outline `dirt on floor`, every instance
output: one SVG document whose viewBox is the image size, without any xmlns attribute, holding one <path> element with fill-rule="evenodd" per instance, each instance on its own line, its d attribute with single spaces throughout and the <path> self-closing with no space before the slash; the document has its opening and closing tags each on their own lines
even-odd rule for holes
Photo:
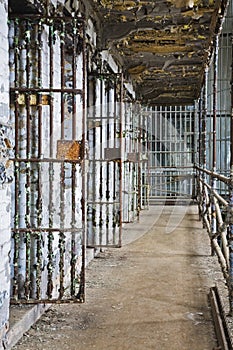
<svg viewBox="0 0 233 350">
<path fill-rule="evenodd" d="M 165 207 L 159 218 L 148 232 L 133 242 L 118 249 L 106 250 L 98 255 L 87 267 L 87 292 L 85 304 L 66 304 L 52 306 L 20 341 L 13 349 L 18 350 L 85 350 L 90 349 L 107 350 L 211 350 L 217 347 L 208 299 L 209 288 L 216 284 L 221 284 L 224 289 L 222 275 L 216 257 L 210 256 L 210 249 L 208 235 L 198 220 L 197 207 L 182 208 L 179 213 L 172 213 L 172 207 Z M 172 215 L 178 216 L 174 220 L 181 223 L 173 231 L 170 224 Z"/>
</svg>

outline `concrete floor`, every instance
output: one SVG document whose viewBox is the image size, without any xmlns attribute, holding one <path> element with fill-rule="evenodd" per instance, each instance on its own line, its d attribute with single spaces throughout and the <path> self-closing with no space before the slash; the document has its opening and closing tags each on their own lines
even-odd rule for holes
<svg viewBox="0 0 233 350">
<path fill-rule="evenodd" d="M 162 207 L 154 206 L 148 211 L 143 211 L 139 223 L 125 224 L 123 231 L 123 247 L 119 249 L 106 250 L 89 264 L 87 270 L 87 299 L 85 304 L 59 305 L 54 306 L 42 316 L 38 323 L 29 331 L 13 349 L 22 350 L 48 350 L 85 350 L 89 349 L 140 350 L 154 349 L 161 350 L 211 350 L 217 346 L 207 297 L 210 287 L 219 283 L 223 283 L 220 270 L 216 258 L 210 256 L 209 238 L 198 219 L 197 206 L 170 206 Z"/>
</svg>

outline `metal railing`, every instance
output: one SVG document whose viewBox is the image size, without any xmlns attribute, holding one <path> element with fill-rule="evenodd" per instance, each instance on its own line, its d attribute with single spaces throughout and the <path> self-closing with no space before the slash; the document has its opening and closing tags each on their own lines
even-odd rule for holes
<svg viewBox="0 0 233 350">
<path fill-rule="evenodd" d="M 198 189 L 197 198 L 199 210 L 199 215 L 203 222 L 203 227 L 206 228 L 211 242 L 212 254 L 216 254 L 229 290 L 230 304 L 231 312 L 233 304 L 232 291 L 233 287 L 232 280 L 232 266 L 231 243 L 232 245 L 230 231 L 233 224 L 233 208 L 228 197 L 222 194 L 221 191 L 213 187 L 213 182 L 220 183 L 224 183 L 228 188 L 230 194 L 231 192 L 233 183 L 231 175 L 228 177 L 196 166 L 197 174 L 197 185 Z"/>
</svg>

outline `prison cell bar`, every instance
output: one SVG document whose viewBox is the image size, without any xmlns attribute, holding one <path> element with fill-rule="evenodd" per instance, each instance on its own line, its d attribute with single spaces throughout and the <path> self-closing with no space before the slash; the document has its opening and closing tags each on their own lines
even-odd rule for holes
<svg viewBox="0 0 233 350">
<path fill-rule="evenodd" d="M 37 236 L 36 257 L 36 296 L 39 300 L 41 293 L 41 281 L 42 273 L 41 275 L 42 265 L 41 253 L 42 245 L 42 239 L 41 232 L 37 232 Z M 37 213 L 37 227 L 41 227 L 42 215 L 42 190 L 41 167 L 41 163 L 38 163 L 38 172 L 37 177 L 38 175 L 37 192 L 37 209 L 36 207 Z M 37 47 L 38 65 L 38 71 L 37 84 L 41 89 L 42 83 L 42 74 L 41 76 L 42 68 L 42 24 L 41 19 L 38 24 L 38 43 Z M 38 158 L 40 159 L 42 156 L 42 96 L 40 92 L 38 95 Z"/>
<path fill-rule="evenodd" d="M 52 281 L 53 273 L 53 244 L 52 244 L 54 237 L 53 232 L 49 230 L 48 233 L 48 238 L 47 247 L 48 251 L 47 256 L 48 261 L 47 266 L 48 273 L 47 290 L 47 296 L 49 299 L 52 298 L 53 286 L 53 279 Z M 53 203 L 53 196 L 54 190 L 53 186 L 54 176 L 54 169 L 53 162 L 49 162 L 49 202 L 48 206 L 49 224 L 49 229 L 52 229 L 54 220 L 53 215 L 54 204 Z M 54 26 L 52 22 L 49 27 L 48 37 L 49 43 L 49 68 L 50 66 L 49 75 L 49 89 L 53 90 L 54 72 L 54 62 L 53 64 L 54 56 L 53 42 L 54 30 Z M 49 137 L 49 156 L 52 160 L 53 158 L 54 129 L 53 123 L 54 115 L 54 96 L 50 91 L 49 102 Z"/>
<path fill-rule="evenodd" d="M 231 44 L 232 50 L 232 54 L 231 85 L 231 107 L 230 128 L 230 132 L 231 130 L 230 137 L 230 173 L 229 194 L 229 204 L 231 211 L 233 208 L 233 34 L 232 32 L 231 40 L 232 40 Z M 230 311 L 233 316 L 233 222 L 232 218 L 231 218 L 229 230 L 229 241 L 230 259 L 229 264 L 230 262 L 230 274 L 229 278 L 230 300 Z"/>
<path fill-rule="evenodd" d="M 198 165 L 201 166 L 202 164 L 202 123 L 203 113 L 202 109 L 203 101 L 203 89 L 202 89 L 199 101 L 198 102 L 198 129 L 198 149 L 197 147 L 198 156 L 196 160 Z M 198 209 L 199 219 L 201 221 L 202 210 L 201 209 L 201 199 L 202 187 L 201 183 L 198 179 L 200 178 L 201 174 L 201 172 L 197 170 L 196 195 L 198 205 Z M 195 164 L 196 166 L 196 161 Z"/>
<path fill-rule="evenodd" d="M 76 284 L 76 248 L 77 250 L 76 241 L 76 234 L 71 232 L 71 257 L 70 266 L 71 264 L 70 278 L 71 282 L 70 291 L 71 296 L 74 296 L 76 292 L 75 286 Z M 71 166 L 71 224 L 72 228 L 75 228 L 75 222 L 76 214 L 75 216 L 76 204 L 76 164 L 72 163 Z M 73 35 L 72 42 L 74 53 L 72 57 L 72 88 L 76 90 L 77 79 L 76 79 L 77 49 L 77 20 L 73 17 Z M 76 96 L 72 93 L 72 140 L 76 140 L 76 112 L 77 114 L 76 107 Z"/>
<path fill-rule="evenodd" d="M 214 174 L 216 171 L 216 133 L 217 111 L 217 91 L 218 69 L 218 62 L 219 40 L 219 36 L 220 35 L 216 34 L 214 40 L 214 67 L 213 88 L 213 122 L 212 133 L 213 137 L 212 144 L 212 168 Z M 212 218 L 211 223 L 212 227 L 211 232 L 212 230 L 212 235 L 215 236 L 217 232 L 216 211 L 214 196 L 212 194 L 211 199 L 211 216 Z M 216 191 L 216 179 L 213 175 L 212 180 L 212 189 Z M 212 251 L 212 254 L 214 254 L 214 251 Z"/>
<path fill-rule="evenodd" d="M 31 249 L 31 236 L 30 231 L 26 230 L 25 231 L 26 258 L 25 273 L 25 281 L 24 286 L 25 290 L 24 293 L 27 300 L 30 296 L 30 271 Z M 26 205 L 25 224 L 27 228 L 31 226 L 31 217 L 30 219 L 31 211 L 31 167 L 29 161 L 25 163 L 26 169 Z M 31 125 L 30 102 L 30 95 L 26 93 L 26 156 L 29 160 L 31 156 Z M 26 19 L 25 28 L 25 33 L 24 31 L 25 38 L 26 64 L 26 87 L 29 88 L 30 86 L 30 43 L 29 41 L 31 33 L 31 29 L 29 26 L 29 21 L 30 20 Z"/>
<path fill-rule="evenodd" d="M 105 182 L 100 183 L 98 188 L 92 182 L 92 189 L 89 195 L 88 201 L 89 207 L 89 216 L 91 216 L 90 225 L 90 234 L 88 237 L 88 247 L 93 247 L 97 248 L 106 247 L 119 247 L 119 228 L 120 226 L 119 219 L 120 204 L 119 195 L 119 159 L 105 159 L 104 150 L 103 145 L 107 146 L 119 149 L 120 142 L 118 137 L 119 129 L 121 124 L 118 111 L 120 102 L 117 96 L 117 88 L 120 84 L 119 81 L 122 73 L 89 72 L 89 78 L 94 77 L 99 81 L 100 89 L 100 114 L 92 116 L 88 116 L 88 126 L 94 128 L 89 132 L 91 145 L 98 152 L 90 152 L 91 156 L 89 161 L 91 169 L 101 178 L 105 177 Z M 114 82 L 113 94 L 114 92 L 113 103 L 114 108 L 112 117 L 110 114 L 110 108 L 109 104 L 105 105 L 104 100 L 104 82 L 112 78 Z M 109 175 L 109 167 L 111 166 L 113 170 L 112 196 L 110 192 Z M 113 141 L 111 145 L 109 140 L 110 132 L 110 126 L 113 121 Z M 100 129 L 98 133 L 95 127 L 100 120 Z M 109 92 L 107 91 L 107 102 L 109 102 Z M 95 96 L 93 94 L 94 100 L 89 103 L 95 104 Z M 104 224 L 104 213 L 106 213 L 106 219 Z M 99 142 L 97 142 L 99 137 Z M 97 213 L 99 214 L 97 218 Z"/>
<path fill-rule="evenodd" d="M 121 72 L 120 79 L 120 152 L 119 173 L 119 181 L 120 179 L 119 188 L 119 203 L 120 201 L 119 208 L 119 247 L 123 246 L 122 245 L 122 232 L 123 212 L 123 155 L 124 157 L 123 151 L 124 153 L 123 144 L 123 109 L 124 89 L 124 81 L 123 72 Z"/>
<path fill-rule="evenodd" d="M 203 151 L 202 159 L 202 163 L 203 169 L 206 170 L 206 145 L 207 141 L 206 137 L 207 129 L 206 131 L 207 107 L 207 91 L 208 73 L 208 69 L 206 66 L 205 70 L 204 77 L 203 100 L 203 104 L 202 123 L 202 153 Z M 207 209 L 207 205 L 206 200 L 207 200 L 206 195 L 206 190 L 204 186 L 202 188 L 202 212 L 204 216 L 205 214 Z M 204 172 L 202 173 L 203 177 L 203 182 L 205 183 L 207 179 L 206 174 L 205 170 Z M 204 219 L 203 221 L 203 225 L 205 223 Z"/>
<path fill-rule="evenodd" d="M 82 31 L 83 40 L 82 53 L 83 68 L 82 83 L 82 137 L 83 153 L 83 157 L 81 165 L 82 173 L 82 233 L 82 262 L 80 276 L 80 284 L 78 294 L 76 297 L 82 302 L 86 301 L 85 300 L 85 277 L 86 255 L 86 249 L 87 237 L 86 239 L 87 231 L 87 166 L 88 168 L 87 161 L 87 124 L 86 97 L 87 75 L 87 55 L 86 38 L 86 34 L 85 19 L 83 20 Z"/>
<path fill-rule="evenodd" d="M 15 214 L 14 221 L 14 225 L 15 229 L 13 233 L 14 245 L 13 263 L 14 269 L 13 292 L 12 290 L 13 297 L 16 301 L 18 298 L 18 283 L 17 278 L 19 269 L 18 265 L 19 253 L 19 246 L 20 235 L 17 230 L 19 227 L 19 174 L 20 166 L 19 162 L 15 162 L 14 174 L 15 180 L 15 193 L 14 210 Z M 18 64 L 18 56 L 19 54 L 17 45 L 18 45 L 19 28 L 17 24 L 17 20 L 13 20 L 14 38 L 14 45 L 13 43 L 14 55 L 15 74 L 14 81 L 15 87 L 17 87 L 19 82 L 19 78 L 18 73 L 19 69 Z M 19 157 L 19 105 L 18 98 L 19 94 L 17 90 L 14 97 L 15 119 L 15 154 L 16 158 Z"/>
<path fill-rule="evenodd" d="M 17 193 L 19 193 L 18 185 L 18 181 L 16 181 L 15 190 L 16 194 L 15 203 L 16 212 L 15 219 L 15 228 L 13 229 L 15 237 L 15 253 L 14 258 L 15 276 L 18 276 L 18 265 L 19 252 L 18 247 L 19 232 L 25 233 L 26 249 L 26 269 L 25 292 L 26 299 L 29 297 L 29 287 L 30 282 L 28 276 L 30 265 L 30 250 L 29 252 L 31 235 L 32 231 L 36 234 L 33 236 L 38 238 L 41 231 L 41 229 L 31 230 L 31 224 L 29 219 L 30 213 L 29 200 L 31 195 L 30 190 L 30 166 L 33 162 L 31 155 L 31 145 L 30 141 L 31 137 L 31 129 L 32 125 L 30 121 L 30 98 L 29 93 L 33 92 L 33 90 L 30 86 L 30 67 L 28 63 L 30 51 L 30 47 L 28 42 L 29 38 L 28 26 L 25 33 L 26 43 L 25 45 L 26 49 L 26 88 L 21 88 L 17 87 L 18 79 L 18 70 L 17 66 L 18 62 L 18 54 L 15 48 L 15 66 L 16 70 L 15 75 L 15 88 L 10 89 L 15 93 L 15 115 L 16 121 L 15 126 L 19 125 L 19 117 L 18 110 L 19 106 L 18 97 L 19 92 L 26 92 L 26 110 L 27 132 L 27 140 L 26 151 L 27 155 L 25 159 L 19 157 L 18 132 L 19 127 L 16 127 L 16 146 L 15 173 L 17 173 L 19 169 L 17 168 L 18 164 L 25 162 L 26 168 L 26 196 L 27 196 L 25 221 L 27 229 L 19 229 L 15 232 L 18 227 L 19 202 Z M 39 88 L 34 89 L 34 92 L 38 92 L 39 112 L 38 117 L 39 121 L 38 126 L 39 143 L 41 142 L 41 116 L 40 112 L 41 100 L 41 92 L 51 92 L 51 89 L 43 89 Z M 42 53 L 39 50 L 38 55 L 38 87 L 41 80 L 39 75 L 41 71 L 41 64 L 39 55 Z M 40 171 L 38 171 L 38 203 L 40 200 Z M 18 291 L 18 286 L 13 286 L 13 294 L 16 300 L 17 299 Z M 41 242 L 37 247 L 37 263 L 39 264 L 40 259 L 39 250 Z M 52 121 L 52 112 L 50 115 L 50 132 L 53 128 Z M 40 159 L 41 153 L 41 145 L 38 144 L 38 156 Z M 38 225 L 40 222 L 40 206 L 37 213 L 38 215 Z M 40 34 L 38 32 L 38 43 L 41 44 Z M 41 159 L 34 160 L 39 163 L 38 170 L 40 167 Z M 50 68 L 50 85 L 53 79 L 51 79 L 52 73 Z M 50 144 L 50 154 L 52 154 L 52 141 Z M 62 89 L 54 89 L 54 91 L 63 92 Z M 49 231 L 54 232 L 57 230 L 52 230 L 52 224 Z M 27 19 L 26 23 L 27 27 L 29 22 Z M 50 103 L 51 108 L 50 111 L 54 112 Z M 80 93 L 80 90 L 73 92 Z M 36 294 L 40 293 L 39 288 Z M 51 60 L 52 54 L 49 60 L 51 64 Z M 66 92 L 71 91 L 68 88 Z M 47 161 L 44 158 L 43 161 Z M 18 178 L 16 174 L 16 180 Z M 39 276 L 37 272 L 37 278 Z M 37 280 L 39 283 L 39 278 Z M 39 268 L 38 264 L 37 268 Z"/>
</svg>

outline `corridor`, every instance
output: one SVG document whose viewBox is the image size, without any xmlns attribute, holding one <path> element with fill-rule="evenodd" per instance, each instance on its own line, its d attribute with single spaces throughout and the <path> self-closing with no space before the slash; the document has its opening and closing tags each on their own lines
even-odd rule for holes
<svg viewBox="0 0 233 350">
<path fill-rule="evenodd" d="M 211 350 L 217 347 L 208 300 L 209 288 L 217 283 L 224 295 L 224 284 L 221 272 L 215 256 L 210 256 L 210 248 L 209 239 L 207 234 L 198 218 L 196 205 L 188 206 L 153 206 L 142 214 L 139 223 L 133 223 L 125 225 L 123 231 L 123 247 L 119 249 L 108 249 L 103 251 L 88 265 L 86 280 L 87 287 L 86 304 L 55 305 L 28 331 L 13 350 L 66 350 L 87 350 L 91 349 L 130 350 L 148 350 L 152 349 L 161 350 Z"/>
<path fill-rule="evenodd" d="M 217 284 L 231 324 L 233 313 L 233 45 L 232 39 L 233 17 L 233 0 L 22 0 L 1 0 L 0 8 L 0 199 L 0 350 L 20 349 L 67 350 L 97 349 L 220 350 L 216 340 L 207 297 L 211 287 Z"/>
</svg>

